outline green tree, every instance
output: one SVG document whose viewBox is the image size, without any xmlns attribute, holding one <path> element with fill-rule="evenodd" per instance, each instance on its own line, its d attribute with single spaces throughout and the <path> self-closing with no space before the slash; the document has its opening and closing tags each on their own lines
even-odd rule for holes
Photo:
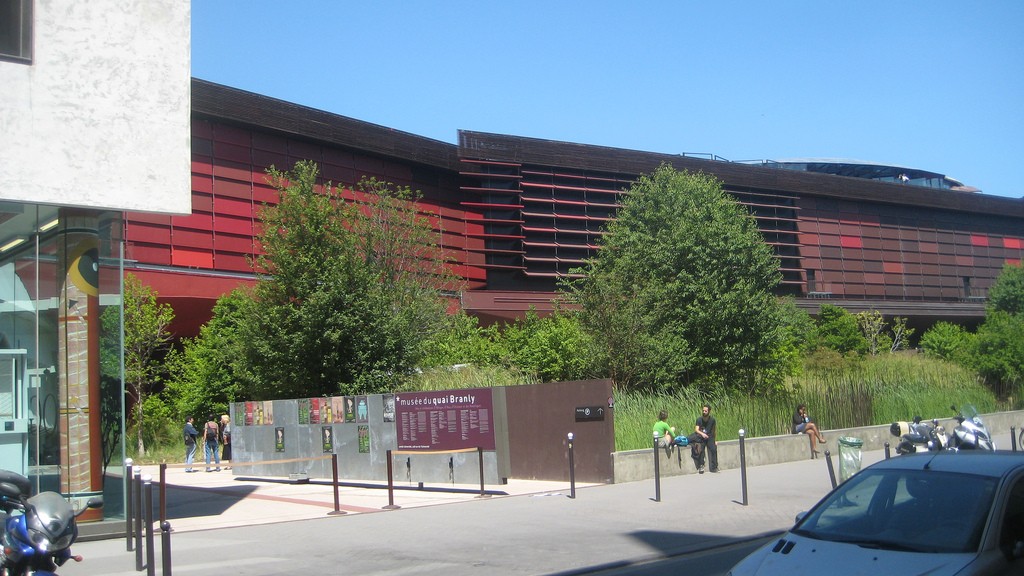
<svg viewBox="0 0 1024 576">
<path fill-rule="evenodd" d="M 987 383 L 999 397 L 1006 397 L 1024 384 L 1024 316 L 996 310 L 992 310 L 987 314 L 984 322 L 978 329 L 972 341 L 974 345 L 968 361 L 985 379 Z"/>
<path fill-rule="evenodd" d="M 787 342 L 798 352 L 802 354 L 807 352 L 813 345 L 816 327 L 815 322 L 811 315 L 797 306 L 793 298 L 788 297 L 779 299 L 779 311 Z"/>
<path fill-rule="evenodd" d="M 181 422 L 190 415 L 200 420 L 208 413 L 226 413 L 229 403 L 242 400 L 241 392 L 245 382 L 251 382 L 244 359 L 244 348 L 239 326 L 252 307 L 252 300 L 248 290 L 240 288 L 219 298 L 213 309 L 211 320 L 201 327 L 197 337 L 182 340 L 181 347 L 169 355 L 167 362 L 169 377 L 164 393 L 172 410 L 174 419 Z"/>
<path fill-rule="evenodd" d="M 586 275 L 566 285 L 572 300 L 582 307 L 580 318 L 597 351 L 598 368 L 624 389 L 646 388 L 675 391 L 692 384 L 709 388 L 726 387 L 752 393 L 777 384 L 764 379 L 779 360 L 776 351 L 784 337 L 777 303 L 772 291 L 781 279 L 776 259 L 758 231 L 756 221 L 746 209 L 722 191 L 720 182 L 710 175 L 679 172 L 665 164 L 651 174 L 640 177 L 623 197 L 623 206 L 610 224 L 595 258 L 582 271 Z"/>
<path fill-rule="evenodd" d="M 855 316 L 843 308 L 829 304 L 823 304 L 819 311 L 817 323 L 816 340 L 818 346 L 828 348 L 845 355 L 850 354 L 864 355 L 869 351 L 868 341 L 861 329 Z"/>
<path fill-rule="evenodd" d="M 889 329 L 891 337 L 890 352 L 896 352 L 900 350 L 905 350 L 909 348 L 909 338 L 914 334 L 916 330 L 907 326 L 908 318 L 900 317 L 894 317 Z"/>
<path fill-rule="evenodd" d="M 440 236 L 425 213 L 419 213 L 418 195 L 406 188 L 370 179 L 353 186 L 357 201 L 347 201 L 338 187 L 317 184 L 318 168 L 314 162 L 301 161 L 289 173 L 270 169 L 270 181 L 278 191 L 279 202 L 262 210 L 263 228 L 258 237 L 265 254 L 257 262 L 266 273 L 254 289 L 254 304 L 239 327 L 247 363 L 252 373 L 248 395 L 267 399 L 338 394 L 374 393 L 390 390 L 414 368 L 427 351 L 426 343 L 443 322 L 446 305 L 439 291 L 452 285 L 438 241 Z"/>
<path fill-rule="evenodd" d="M 876 310 L 867 310 L 854 315 L 866 341 L 868 354 L 877 355 L 882 351 L 893 352 L 907 348 L 909 337 L 914 333 L 914 329 L 907 327 L 907 318 L 894 317 L 891 324 L 887 323 L 883 315 Z"/>
<path fill-rule="evenodd" d="M 122 348 L 121 305 L 104 307 L 100 320 L 101 328 L 100 363 L 101 367 L 100 390 L 101 430 L 100 429 L 104 471 L 108 467 L 115 454 L 120 454 L 120 444 L 123 434 L 122 421 L 125 399 L 122 384 L 121 362 Z M 41 461 L 46 461 L 46 455 L 40 455 Z M 53 455 L 55 462 L 57 455 Z"/>
<path fill-rule="evenodd" d="M 766 380 L 773 382 L 782 382 L 789 376 L 797 375 L 803 371 L 803 359 L 812 345 L 815 331 L 814 319 L 805 311 L 797 307 L 792 298 L 781 298 L 778 303 L 778 308 L 782 325 L 780 344 L 774 351 L 775 361 L 765 369 L 773 371 L 766 376 Z"/>
<path fill-rule="evenodd" d="M 169 305 L 157 303 L 157 294 L 132 274 L 126 274 L 124 281 L 123 303 L 124 325 L 124 371 L 125 387 L 128 398 L 126 404 L 132 408 L 130 423 L 136 435 L 138 456 L 144 456 L 146 451 L 144 438 L 147 430 L 147 407 L 159 399 L 150 397 L 151 393 L 158 391 L 164 375 L 162 360 L 170 346 L 172 335 L 167 329 L 174 317 L 173 309 Z M 106 371 L 110 371 L 110 357 L 101 361 L 101 367 L 107 365 Z M 112 315 L 117 312 L 116 308 L 110 308 Z M 160 417 L 153 420 L 160 421 Z"/>
<path fill-rule="evenodd" d="M 1024 266 L 1006 264 L 988 292 L 988 305 L 989 309 L 1016 315 L 1024 315 Z"/>
<path fill-rule="evenodd" d="M 882 315 L 876 310 L 868 310 L 854 315 L 867 343 L 868 354 L 877 355 L 880 349 L 884 348 L 888 349 L 890 343 L 887 339 L 885 331 L 886 324 Z"/>
</svg>

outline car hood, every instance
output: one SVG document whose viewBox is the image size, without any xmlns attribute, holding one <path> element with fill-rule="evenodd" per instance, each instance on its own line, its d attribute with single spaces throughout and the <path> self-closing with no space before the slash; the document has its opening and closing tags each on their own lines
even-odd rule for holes
<svg viewBox="0 0 1024 576">
<path fill-rule="evenodd" d="M 935 576 L 957 574 L 975 558 L 976 554 L 924 553 L 897 551 L 862 547 L 854 544 L 817 540 L 788 533 L 777 540 L 773 540 L 750 555 L 734 567 L 730 574 L 734 576 L 812 574 L 828 574 L 832 576 L 875 574 L 898 574 L 902 576 L 928 575 Z"/>
</svg>

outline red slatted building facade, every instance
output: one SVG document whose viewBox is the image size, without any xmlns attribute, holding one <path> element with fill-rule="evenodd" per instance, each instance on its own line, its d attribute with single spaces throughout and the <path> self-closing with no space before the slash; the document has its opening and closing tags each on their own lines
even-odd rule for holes
<svg viewBox="0 0 1024 576">
<path fill-rule="evenodd" d="M 126 267 L 175 308 L 177 335 L 195 334 L 219 296 L 255 278 L 251 263 L 260 250 L 254 239 L 261 205 L 276 202 L 276 193 L 266 180 L 266 168 L 290 169 L 300 159 L 317 161 L 325 181 L 349 186 L 368 175 L 423 192 L 423 208 L 432 214 L 453 271 L 464 287 L 453 299 L 485 323 L 515 318 L 530 308 L 549 311 L 559 276 L 568 275 L 596 250 L 604 225 L 613 218 L 626 188 L 640 174 L 649 172 L 662 163 L 716 175 L 729 193 L 751 210 L 765 239 L 776 252 L 784 280 L 778 292 L 793 296 L 812 313 L 825 301 L 856 311 L 869 309 L 910 318 L 918 326 L 944 319 L 971 324 L 983 318 L 986 291 L 1005 263 L 1020 264 L 1024 251 L 1024 200 L 739 163 L 460 130 L 455 145 L 195 79 L 192 88 L 192 215 L 171 217 L 139 213 L 125 213 Z"/>
</svg>

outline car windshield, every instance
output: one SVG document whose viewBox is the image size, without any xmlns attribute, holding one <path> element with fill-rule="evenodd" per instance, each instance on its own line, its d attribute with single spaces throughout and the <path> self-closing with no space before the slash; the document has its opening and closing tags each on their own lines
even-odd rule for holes
<svg viewBox="0 0 1024 576">
<path fill-rule="evenodd" d="M 867 547 L 935 553 L 960 553 L 976 551 L 991 508 L 997 482 L 994 478 L 962 474 L 941 473 L 928 470 L 869 470 L 854 475 L 802 519 L 792 532 L 816 539 L 857 544 Z"/>
</svg>

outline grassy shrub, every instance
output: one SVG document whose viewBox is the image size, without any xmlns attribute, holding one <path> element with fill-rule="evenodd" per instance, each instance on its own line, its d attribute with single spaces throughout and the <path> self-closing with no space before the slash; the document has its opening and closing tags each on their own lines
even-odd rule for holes
<svg viewBox="0 0 1024 576">
<path fill-rule="evenodd" d="M 461 365 L 457 367 L 437 367 L 425 369 L 411 377 L 408 381 L 398 387 L 394 392 L 450 390 L 469 388 L 482 388 L 500 386 L 507 386 L 538 383 L 537 379 L 524 372 L 496 366 Z"/>
<path fill-rule="evenodd" d="M 125 439 L 126 443 L 125 448 L 126 456 L 141 465 L 150 465 L 165 462 L 169 463 L 184 462 L 184 456 L 183 429 L 184 423 L 174 423 L 167 419 L 160 419 L 159 422 L 152 422 L 146 426 L 146 431 L 144 437 L 146 453 L 141 455 L 137 452 L 137 437 L 134 430 L 130 430 Z M 111 465 L 121 465 L 119 452 L 112 460 Z"/>
</svg>

